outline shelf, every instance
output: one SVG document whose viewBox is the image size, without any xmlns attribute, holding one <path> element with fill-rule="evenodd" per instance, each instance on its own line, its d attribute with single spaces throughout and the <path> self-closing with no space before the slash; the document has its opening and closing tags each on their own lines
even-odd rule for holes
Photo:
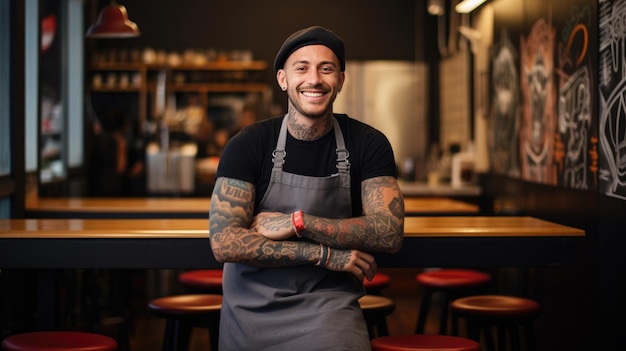
<svg viewBox="0 0 626 351">
<path fill-rule="evenodd" d="M 263 61 L 251 61 L 247 62 L 239 61 L 215 61 L 200 65 L 190 64 L 172 65 L 168 66 L 169 69 L 174 70 L 186 70 L 191 71 L 198 70 L 221 71 L 236 71 L 257 70 L 255 71 L 265 70 L 267 67 L 267 63 Z"/>
<path fill-rule="evenodd" d="M 147 68 L 147 65 L 143 63 L 119 62 L 104 62 L 100 63 L 92 63 L 89 68 L 93 71 L 137 71 L 142 70 Z"/>
<path fill-rule="evenodd" d="M 182 83 L 178 84 L 174 83 L 168 89 L 169 91 L 178 92 L 187 92 L 210 93 L 258 93 L 266 91 L 268 87 L 266 84 L 256 83 Z"/>
<path fill-rule="evenodd" d="M 201 64 L 194 64 L 188 63 L 175 65 L 137 62 L 105 62 L 91 63 L 88 68 L 91 79 L 91 94 L 137 94 L 138 117 L 142 130 L 145 130 L 145 124 L 156 108 L 157 86 L 159 79 L 165 75 L 165 94 L 192 93 L 199 94 L 199 101 L 202 107 L 207 110 L 211 94 L 234 93 L 264 94 L 270 90 L 268 85 L 260 82 L 260 74 L 269 67 L 265 61 L 212 61 Z M 120 88 L 119 81 L 123 74 L 130 83 Z"/>
<path fill-rule="evenodd" d="M 200 70 L 213 71 L 261 71 L 267 69 L 267 63 L 263 61 L 214 61 L 201 64 L 181 64 L 177 65 L 135 62 L 110 62 L 92 63 L 89 68 L 93 71 L 128 71 L 151 70 L 158 70 L 162 69 L 192 71 Z"/>
<path fill-rule="evenodd" d="M 114 87 L 110 88 L 109 87 L 105 87 L 93 88 L 92 86 L 91 91 L 94 93 L 138 93 L 142 92 L 142 87 L 138 87 L 118 88 Z"/>
</svg>

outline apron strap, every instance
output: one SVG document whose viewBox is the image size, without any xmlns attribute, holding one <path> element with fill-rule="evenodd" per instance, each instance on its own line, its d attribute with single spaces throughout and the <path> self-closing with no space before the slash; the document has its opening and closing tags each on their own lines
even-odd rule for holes
<svg viewBox="0 0 626 351">
<path fill-rule="evenodd" d="M 345 142 L 337 119 L 333 116 L 334 129 L 335 139 L 337 147 L 336 151 L 337 157 L 337 168 L 340 173 L 349 173 L 350 169 L 350 164 L 348 160 L 349 153 L 345 146 Z M 287 116 L 285 115 L 282 122 L 276 147 L 272 154 L 272 161 L 274 165 L 273 171 L 278 171 L 282 170 L 286 154 L 285 148 L 287 135 Z"/>
</svg>

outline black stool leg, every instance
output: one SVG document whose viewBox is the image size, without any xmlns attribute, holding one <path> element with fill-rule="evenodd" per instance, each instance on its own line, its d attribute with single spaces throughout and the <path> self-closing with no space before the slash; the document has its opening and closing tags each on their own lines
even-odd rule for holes
<svg viewBox="0 0 626 351">
<path fill-rule="evenodd" d="M 193 325 L 188 322 L 184 321 L 179 321 L 178 324 L 179 326 L 177 335 L 177 339 L 175 344 L 176 346 L 176 350 L 185 351 L 189 349 L 189 344 L 193 328 Z"/>
<path fill-rule="evenodd" d="M 486 323 L 481 326 L 481 328 L 483 331 L 483 336 L 485 341 L 486 349 L 489 351 L 496 351 L 496 343 L 493 334 L 493 326 L 487 323 Z"/>
<path fill-rule="evenodd" d="M 431 300 L 432 290 L 425 288 L 423 292 L 423 295 L 421 300 L 418 318 L 417 325 L 415 331 L 416 334 L 423 334 L 424 332 L 426 320 L 427 319 Z"/>
<path fill-rule="evenodd" d="M 506 351 L 507 347 L 507 331 L 514 343 L 516 342 L 516 340 L 515 331 L 512 326 L 511 328 L 504 326 L 498 326 L 497 329 L 497 342 L 498 350 L 501 351 Z M 516 350 L 515 345 L 516 344 L 513 344 L 513 350 Z"/>
<path fill-rule="evenodd" d="M 163 339 L 162 347 L 162 351 L 168 351 L 172 349 L 173 349 L 173 344 L 174 340 L 177 330 L 177 325 L 176 321 L 167 319 L 169 320 L 166 320 L 166 324 Z"/>
<path fill-rule="evenodd" d="M 451 334 L 449 335 L 455 336 L 459 336 L 459 318 L 453 310 L 451 313 Z"/>
<path fill-rule="evenodd" d="M 481 343 L 481 329 L 479 324 L 475 322 L 468 320 L 466 320 L 466 325 L 468 337 L 469 338 L 479 343 Z"/>
<path fill-rule="evenodd" d="M 219 322 L 211 322 L 208 327 L 209 331 L 210 347 L 210 351 L 216 351 L 218 350 L 219 340 Z M 219 317 L 216 319 L 219 320 Z"/>
<path fill-rule="evenodd" d="M 377 327 L 377 337 L 388 336 L 389 334 L 388 328 L 386 320 L 386 318 L 383 314 L 383 316 L 377 317 L 376 323 Z"/>
<path fill-rule="evenodd" d="M 446 335 L 447 333 L 448 313 L 448 309 L 450 298 L 448 294 L 446 293 L 442 293 L 441 300 L 440 314 L 439 325 L 439 334 L 442 335 Z"/>
<path fill-rule="evenodd" d="M 189 343 L 192 330 L 193 327 L 188 323 L 179 320 L 173 319 L 168 319 L 166 323 L 166 328 L 164 337 L 162 351 L 184 351 L 188 350 Z"/>
<path fill-rule="evenodd" d="M 535 333 L 533 323 L 532 321 L 528 321 L 528 322 L 524 324 L 524 330 L 527 344 L 526 346 L 529 351 L 536 351 L 538 350 L 537 346 Z"/>
</svg>

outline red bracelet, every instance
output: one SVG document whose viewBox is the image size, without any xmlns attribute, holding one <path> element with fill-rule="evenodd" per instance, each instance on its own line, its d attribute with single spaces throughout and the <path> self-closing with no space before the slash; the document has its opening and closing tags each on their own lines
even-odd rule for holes
<svg viewBox="0 0 626 351">
<path fill-rule="evenodd" d="M 291 220 L 292 227 L 294 231 L 298 237 L 302 237 L 302 231 L 304 231 L 305 227 L 303 219 L 303 211 L 299 210 L 292 213 Z"/>
</svg>

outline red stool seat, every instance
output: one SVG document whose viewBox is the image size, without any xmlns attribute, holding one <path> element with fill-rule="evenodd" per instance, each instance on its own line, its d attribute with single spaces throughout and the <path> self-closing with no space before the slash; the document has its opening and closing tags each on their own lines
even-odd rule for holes
<svg viewBox="0 0 626 351">
<path fill-rule="evenodd" d="M 451 304 L 451 308 L 455 316 L 464 318 L 467 323 L 469 337 L 478 341 L 484 335 L 485 344 L 488 350 L 494 350 L 496 344 L 502 349 L 508 340 L 512 349 L 520 349 L 522 341 L 519 331 L 523 330 L 526 336 L 525 341 L 526 349 L 535 350 L 536 344 L 532 321 L 540 314 L 541 308 L 540 304 L 534 300 L 520 297 L 503 295 L 477 295 L 456 299 Z M 491 328 L 497 329 L 497 339 L 492 338 Z M 507 331 L 510 337 L 506 339 Z"/>
<path fill-rule="evenodd" d="M 415 334 L 423 334 L 429 313 L 432 296 L 437 293 L 441 295 L 439 325 L 439 334 L 443 335 L 447 334 L 448 316 L 448 306 L 451 301 L 456 298 L 473 294 L 480 292 L 492 279 L 490 274 L 476 270 L 468 269 L 439 269 L 437 270 L 427 271 L 417 274 L 416 281 L 424 288 L 424 292 L 422 296 Z M 451 334 L 456 335 L 457 333 L 456 326 L 453 322 Z"/>
<path fill-rule="evenodd" d="M 219 322 L 222 300 L 222 295 L 218 294 L 199 294 L 193 295 L 180 295 L 163 297 L 154 299 L 149 302 L 148 306 L 150 313 L 157 317 L 166 319 L 166 327 L 163 344 L 163 350 L 183 351 L 188 349 L 191 334 L 194 327 L 199 327 L 208 328 L 209 332 L 211 350 L 217 350 L 217 343 L 219 335 Z"/>
<path fill-rule="evenodd" d="M 102 335 L 92 333 L 68 331 L 39 331 L 37 332 L 30 332 L 12 335 L 4 339 L 2 343 L 2 350 L 7 351 L 112 351 L 117 350 L 118 346 L 117 342 L 112 338 Z"/>
<path fill-rule="evenodd" d="M 424 286 L 443 289 L 463 289 L 469 287 L 473 287 L 491 282 L 491 275 L 477 270 L 461 269 L 442 269 L 440 270 L 429 271 L 418 274 L 416 277 L 417 282 Z"/>
<path fill-rule="evenodd" d="M 183 272 L 177 276 L 180 283 L 189 288 L 196 291 L 201 291 L 207 293 L 222 293 L 222 277 L 223 269 L 201 269 L 197 270 L 192 270 Z"/>
<path fill-rule="evenodd" d="M 453 336 L 439 335 L 413 334 L 411 335 L 398 335 L 376 338 L 371 341 L 372 351 L 461 351 L 480 351 L 480 344 L 475 341 L 466 338 Z"/>
<path fill-rule="evenodd" d="M 391 299 L 386 297 L 375 295 L 365 295 L 358 300 L 359 303 L 368 327 L 368 331 L 371 339 L 377 337 L 389 335 L 388 326 L 385 318 L 395 310 L 395 302 Z"/>
<path fill-rule="evenodd" d="M 540 311 L 540 304 L 533 300 L 520 297 L 500 295 L 478 295 L 456 299 L 452 304 L 452 308 L 460 315 L 467 315 L 486 318 L 500 319 L 536 317 Z"/>
<path fill-rule="evenodd" d="M 370 282 L 366 278 L 363 283 L 363 284 L 367 294 L 381 295 L 383 289 L 387 288 L 391 284 L 391 280 L 390 276 L 384 273 L 377 272 L 374 277 Z"/>
</svg>

